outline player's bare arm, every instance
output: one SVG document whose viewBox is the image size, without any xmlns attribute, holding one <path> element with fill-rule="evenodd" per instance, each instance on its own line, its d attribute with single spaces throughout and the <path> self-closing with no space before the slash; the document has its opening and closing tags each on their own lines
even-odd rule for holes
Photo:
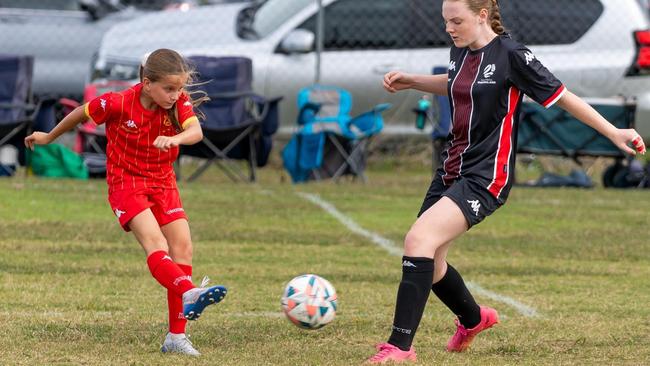
<svg viewBox="0 0 650 366">
<path fill-rule="evenodd" d="M 447 95 L 447 74 L 431 75 L 410 74 L 399 71 L 392 71 L 384 75 L 383 85 L 386 90 L 392 93 L 402 90 L 409 89 L 414 89 L 428 93 L 432 93 L 438 95 Z"/>
<path fill-rule="evenodd" d="M 644 155 L 646 150 L 644 142 L 638 133 L 633 129 L 618 129 L 603 117 L 588 104 L 583 100 L 568 90 L 557 102 L 558 106 L 562 108 L 587 125 L 593 128 L 603 135 L 610 139 L 619 149 L 632 155 L 634 155 L 638 152 Z M 628 144 L 632 145 L 634 149 L 630 148 Z"/>
<path fill-rule="evenodd" d="M 79 106 L 63 118 L 63 120 L 59 123 L 48 133 L 37 131 L 26 137 L 24 141 L 25 146 L 33 150 L 34 145 L 43 145 L 48 144 L 55 140 L 64 133 L 72 129 L 79 124 L 88 119 L 84 111 L 84 106 Z"/>
<path fill-rule="evenodd" d="M 154 140 L 153 145 L 158 148 L 166 152 L 169 148 L 181 145 L 191 145 L 197 143 L 203 139 L 203 135 L 201 127 L 197 120 L 188 124 L 184 130 L 184 131 L 174 136 L 159 136 Z"/>
</svg>

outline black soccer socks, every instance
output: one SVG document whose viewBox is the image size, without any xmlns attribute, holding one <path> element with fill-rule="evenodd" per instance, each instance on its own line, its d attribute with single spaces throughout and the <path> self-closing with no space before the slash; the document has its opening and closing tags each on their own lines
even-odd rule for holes
<svg viewBox="0 0 650 366">
<path fill-rule="evenodd" d="M 461 276 L 451 265 L 447 263 L 447 271 L 440 281 L 432 285 L 432 290 L 437 297 L 457 316 L 460 323 L 467 329 L 471 329 L 480 323 L 481 318 L 480 313 L 480 308 L 467 288 Z"/>
<path fill-rule="evenodd" d="M 388 343 L 396 346 L 405 351 L 410 349 L 414 336 L 421 319 L 429 294 L 429 290 L 432 285 L 434 264 L 433 259 L 422 257 L 410 257 L 404 256 L 402 259 L 402 267 L 403 273 L 398 292 L 394 320 L 392 330 Z"/>
</svg>

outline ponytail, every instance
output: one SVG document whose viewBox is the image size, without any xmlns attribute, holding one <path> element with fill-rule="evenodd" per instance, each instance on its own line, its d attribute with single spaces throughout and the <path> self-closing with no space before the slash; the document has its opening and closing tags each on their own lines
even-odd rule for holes
<svg viewBox="0 0 650 366">
<path fill-rule="evenodd" d="M 489 12 L 490 16 L 490 23 L 492 30 L 496 33 L 500 35 L 505 33 L 505 29 L 501 22 L 501 16 L 497 0 L 491 0 L 491 8 Z"/>
</svg>

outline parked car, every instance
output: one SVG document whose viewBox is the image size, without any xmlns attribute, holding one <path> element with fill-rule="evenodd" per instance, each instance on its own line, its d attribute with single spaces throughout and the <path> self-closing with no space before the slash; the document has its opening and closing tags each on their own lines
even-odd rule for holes
<svg viewBox="0 0 650 366">
<path fill-rule="evenodd" d="M 81 99 L 85 83 L 88 81 L 93 59 L 105 31 L 118 22 L 136 17 L 149 11 L 158 10 L 183 1 L 163 0 L 131 1 L 105 0 L 0 0 L 0 52 L 6 54 L 33 55 L 35 60 L 33 86 L 34 93 L 38 95 L 63 96 L 70 96 Z"/>
<path fill-rule="evenodd" d="M 381 76 L 389 70 L 397 69 L 419 73 L 430 73 L 433 67 L 448 65 L 450 38 L 445 32 L 440 0 L 323 0 L 324 20 L 323 50 L 319 58 L 315 48 L 318 2 L 311 0 L 270 0 L 252 5 L 235 4 L 200 7 L 181 14 L 153 14 L 117 25 L 107 32 L 102 42 L 94 73 L 95 78 L 135 78 L 141 55 L 160 47 L 174 48 L 185 55 L 242 55 L 252 58 L 254 66 L 254 87 L 256 92 L 269 96 L 280 95 L 285 96 L 281 109 L 283 125 L 293 125 L 296 116 L 295 97 L 298 90 L 314 82 L 317 74 L 316 65 L 320 58 L 320 82 L 345 88 L 351 91 L 354 97 L 353 112 L 361 112 L 380 102 L 389 102 L 396 106 L 386 113 L 388 126 L 413 126 L 414 115 L 412 109 L 422 94 L 416 91 L 388 94 L 381 87 Z M 589 97 L 609 97 L 621 95 L 637 98 L 638 103 L 636 124 L 639 130 L 645 137 L 650 137 L 650 26 L 644 1 L 596 0 L 556 0 L 550 1 L 519 0 L 500 3 L 504 23 L 514 38 L 528 45 L 539 59 L 564 82 L 567 87 L 578 95 Z"/>
</svg>

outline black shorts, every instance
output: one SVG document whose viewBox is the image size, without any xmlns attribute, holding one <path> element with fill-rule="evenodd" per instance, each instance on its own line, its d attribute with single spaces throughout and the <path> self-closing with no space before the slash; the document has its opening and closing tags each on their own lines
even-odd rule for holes
<svg viewBox="0 0 650 366">
<path fill-rule="evenodd" d="M 441 175 L 436 174 L 427 192 L 418 216 L 419 217 L 428 209 L 432 206 L 443 196 L 450 198 L 461 210 L 466 219 L 469 228 L 479 223 L 488 216 L 498 209 L 501 205 L 493 195 L 484 187 L 479 183 L 467 177 L 461 177 L 448 186 L 444 186 Z"/>
</svg>

